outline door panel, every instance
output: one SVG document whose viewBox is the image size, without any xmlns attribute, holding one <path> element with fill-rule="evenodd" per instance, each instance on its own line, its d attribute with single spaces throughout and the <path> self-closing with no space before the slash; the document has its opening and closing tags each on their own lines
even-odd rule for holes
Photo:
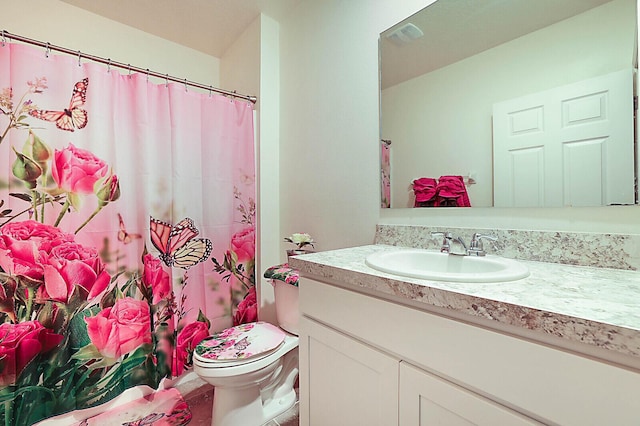
<svg viewBox="0 0 640 426">
<path fill-rule="evenodd" d="M 433 426 L 440 425 L 444 426 L 499 425 L 539 425 L 539 423 L 485 398 L 402 361 L 400 371 L 399 421 L 400 425 Z"/>
<path fill-rule="evenodd" d="M 301 393 L 309 396 L 302 406 L 301 419 L 302 424 L 323 426 L 328 425 L 351 425 L 390 426 L 397 425 L 398 417 L 397 403 L 398 381 L 398 360 L 371 347 L 348 337 L 343 334 L 303 317 L 301 321 L 301 353 L 305 358 L 301 365 L 306 365 L 302 371 L 309 375 L 300 382 L 307 389 L 301 389 Z"/>
<path fill-rule="evenodd" d="M 495 104 L 493 109 L 494 167 L 494 205 L 498 207 L 570 206 L 592 206 L 634 203 L 634 136 L 632 71 L 626 70 Z"/>
</svg>

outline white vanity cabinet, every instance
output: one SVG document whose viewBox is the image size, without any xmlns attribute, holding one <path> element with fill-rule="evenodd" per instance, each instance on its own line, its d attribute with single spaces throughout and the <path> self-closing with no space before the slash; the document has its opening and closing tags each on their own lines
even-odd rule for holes
<svg viewBox="0 0 640 426">
<path fill-rule="evenodd" d="M 350 290 L 358 286 L 336 282 L 329 284 L 304 277 L 300 285 L 300 307 L 302 318 L 300 330 L 300 425 L 470 425 L 560 424 L 565 425 L 640 425 L 640 374 L 636 371 L 543 344 L 448 317 L 442 311 L 434 312 L 378 298 L 373 291 L 368 294 Z"/>
</svg>

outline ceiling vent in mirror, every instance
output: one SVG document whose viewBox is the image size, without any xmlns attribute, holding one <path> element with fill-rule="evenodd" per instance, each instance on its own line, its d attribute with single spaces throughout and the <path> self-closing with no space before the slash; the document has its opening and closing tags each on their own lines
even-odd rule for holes
<svg viewBox="0 0 640 426">
<path fill-rule="evenodd" d="M 411 23 L 407 23 L 392 32 L 386 36 L 390 41 L 397 45 L 403 45 L 409 43 L 414 40 L 423 36 L 424 34 L 422 30 L 415 25 Z"/>
</svg>

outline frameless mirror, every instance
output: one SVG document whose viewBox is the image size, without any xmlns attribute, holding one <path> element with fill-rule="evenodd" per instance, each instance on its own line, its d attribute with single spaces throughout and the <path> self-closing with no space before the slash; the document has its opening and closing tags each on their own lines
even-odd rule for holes
<svg viewBox="0 0 640 426">
<path fill-rule="evenodd" d="M 382 205 L 394 208 L 415 207 L 412 182 L 421 177 L 434 178 L 450 175 L 462 177 L 472 207 L 509 206 L 566 206 L 631 204 L 635 202 L 635 179 L 636 171 L 633 136 L 633 72 L 637 67 L 637 43 L 636 0 L 439 0 L 380 34 L 381 93 Z M 618 74 L 622 75 L 614 90 L 599 80 Z M 595 125 L 616 116 L 622 121 L 603 130 Z M 545 142 L 563 138 L 556 148 L 546 149 Z M 574 132 L 569 136 L 557 136 L 567 128 Z M 623 143 L 622 154 L 611 150 Z M 619 187 L 622 195 L 610 195 Z"/>
</svg>

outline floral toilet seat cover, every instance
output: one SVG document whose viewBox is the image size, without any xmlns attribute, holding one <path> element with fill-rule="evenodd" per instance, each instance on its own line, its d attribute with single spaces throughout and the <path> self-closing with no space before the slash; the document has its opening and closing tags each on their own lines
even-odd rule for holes
<svg viewBox="0 0 640 426">
<path fill-rule="evenodd" d="M 284 341 L 286 335 L 284 331 L 270 323 L 262 322 L 254 322 L 229 328 L 214 334 L 200 342 L 195 349 L 194 354 L 203 361 L 215 363 L 227 363 L 261 358 L 268 355 L 279 348 Z"/>
<path fill-rule="evenodd" d="M 279 280 L 288 284 L 298 287 L 299 279 L 299 271 L 289 266 L 287 262 L 283 264 L 276 265 L 267 269 L 264 274 L 265 278 L 273 280 Z"/>
</svg>

